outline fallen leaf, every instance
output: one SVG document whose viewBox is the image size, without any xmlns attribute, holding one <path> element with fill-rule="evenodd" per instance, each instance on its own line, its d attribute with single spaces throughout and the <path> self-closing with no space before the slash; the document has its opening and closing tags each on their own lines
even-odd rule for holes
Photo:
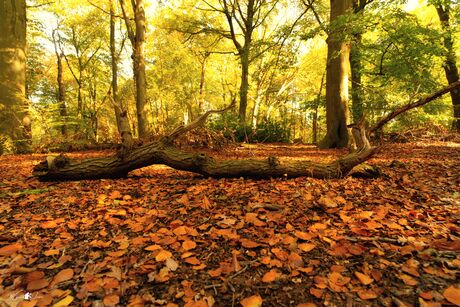
<svg viewBox="0 0 460 307">
<path fill-rule="evenodd" d="M 358 295 L 361 299 L 365 300 L 374 299 L 378 297 L 378 294 L 375 292 L 371 290 L 360 290 L 358 291 Z"/>
<path fill-rule="evenodd" d="M 298 245 L 299 249 L 303 251 L 304 252 L 309 252 L 315 248 L 316 246 L 315 244 L 311 243 L 303 243 Z"/>
<path fill-rule="evenodd" d="M 313 288 L 309 288 L 311 289 L 309 290 L 312 295 L 319 299 L 323 296 L 324 290 L 322 289 L 320 289 L 312 287 Z"/>
<path fill-rule="evenodd" d="M 252 296 L 244 299 L 239 303 L 244 307 L 261 307 L 262 305 L 263 299 L 259 296 L 261 295 L 254 295 Z"/>
<path fill-rule="evenodd" d="M 41 224 L 41 228 L 46 229 L 50 229 L 57 228 L 58 226 L 58 224 L 54 221 L 46 221 Z"/>
<path fill-rule="evenodd" d="M 354 272 L 355 275 L 359 280 L 362 284 L 367 285 L 371 284 L 373 281 L 374 280 L 370 277 L 364 274 L 359 272 Z"/>
<path fill-rule="evenodd" d="M 272 282 L 278 279 L 282 275 L 276 270 L 270 270 L 269 272 L 265 273 L 263 277 L 262 276 L 262 281 L 266 283 Z"/>
<path fill-rule="evenodd" d="M 168 258 L 166 261 L 166 265 L 170 271 L 176 271 L 178 269 L 179 265 L 173 258 Z"/>
<path fill-rule="evenodd" d="M 42 289 L 48 286 L 49 284 L 49 282 L 45 279 L 37 279 L 39 280 L 34 280 L 29 282 L 27 285 L 27 290 L 29 291 L 33 291 Z"/>
<path fill-rule="evenodd" d="M 418 284 L 418 281 L 412 277 L 406 274 L 400 274 L 396 276 L 402 280 L 405 284 L 410 286 L 414 286 Z"/>
<path fill-rule="evenodd" d="M 74 298 L 73 296 L 68 295 L 63 299 L 54 304 L 53 307 L 61 307 L 68 306 L 73 302 Z"/>
<path fill-rule="evenodd" d="M 156 261 L 161 262 L 165 261 L 170 258 L 172 257 L 172 253 L 168 251 L 164 250 L 162 250 L 156 255 L 155 259 Z"/>
<path fill-rule="evenodd" d="M 118 295 L 116 294 L 109 294 L 111 295 L 106 295 L 103 300 L 104 305 L 109 306 L 113 306 L 119 303 L 120 299 Z"/>
<path fill-rule="evenodd" d="M 9 245 L 5 246 L 4 245 L 1 249 L 0 247 L 0 256 L 9 256 L 16 253 L 17 252 L 22 249 L 22 245 L 18 243 L 17 243 Z"/>
<path fill-rule="evenodd" d="M 73 278 L 74 274 L 74 273 L 73 269 L 69 268 L 70 269 L 65 269 L 60 271 L 59 273 L 55 275 L 51 283 L 51 285 L 55 285 L 65 281 L 67 281 Z"/>
<path fill-rule="evenodd" d="M 197 245 L 194 241 L 187 240 L 182 243 L 182 248 L 187 251 L 194 249 Z"/>
<path fill-rule="evenodd" d="M 460 289 L 453 286 L 449 286 L 443 293 L 443 296 L 450 302 L 458 306 L 460 306 Z"/>
</svg>

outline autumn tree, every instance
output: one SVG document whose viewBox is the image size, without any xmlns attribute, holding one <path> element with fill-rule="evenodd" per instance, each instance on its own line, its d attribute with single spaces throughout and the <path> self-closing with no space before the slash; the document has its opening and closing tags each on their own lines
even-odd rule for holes
<svg viewBox="0 0 460 307">
<path fill-rule="evenodd" d="M 336 25 L 341 21 L 340 17 L 350 12 L 352 8 L 352 4 L 351 0 L 331 0 L 330 5 L 330 18 L 331 28 L 327 40 L 328 49 L 326 81 L 326 100 L 327 134 L 321 142 L 319 147 L 328 148 L 336 148 L 346 147 L 349 139 L 347 126 L 348 108 L 348 93 L 349 59 L 350 45 L 345 40 L 343 36 L 343 28 Z"/>
<path fill-rule="evenodd" d="M 132 49 L 133 73 L 136 91 L 136 104 L 138 136 L 140 138 L 145 138 L 148 134 L 147 105 L 147 100 L 146 89 L 147 85 L 146 78 L 146 67 L 144 55 L 146 30 L 146 20 L 143 0 L 134 0 L 130 2 L 131 6 L 129 10 L 125 0 L 119 0 L 128 34 L 129 39 L 131 43 Z M 134 23 L 131 22 L 133 18 Z"/>
<path fill-rule="evenodd" d="M 25 94 L 26 90 L 26 85 L 25 81 L 26 73 L 26 4 L 24 0 L 18 0 L 10 1 L 2 0 L 0 3 L 0 31 L 2 34 L 0 37 L 0 120 L 0 137 L 8 137 L 12 139 L 14 152 L 23 153 L 30 150 L 31 128 L 31 120 L 28 114 L 28 105 Z"/>
<path fill-rule="evenodd" d="M 451 84 L 459 80 L 460 78 L 456 60 L 456 53 L 454 49 L 454 32 L 459 22 L 451 19 L 451 14 L 456 1 L 446 0 L 432 0 L 431 3 L 435 6 L 443 31 L 443 41 L 445 49 L 445 59 L 443 67 L 448 84 Z M 453 109 L 453 117 L 452 128 L 458 132 L 460 132 L 460 89 L 453 89 L 450 93 Z"/>
</svg>

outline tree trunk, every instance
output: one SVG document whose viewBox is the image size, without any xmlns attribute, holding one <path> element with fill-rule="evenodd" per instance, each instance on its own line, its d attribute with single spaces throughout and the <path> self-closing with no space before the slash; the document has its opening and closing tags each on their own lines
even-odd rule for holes
<svg viewBox="0 0 460 307">
<path fill-rule="evenodd" d="M 110 48 L 111 60 L 112 78 L 111 87 L 112 91 L 112 95 L 115 105 L 118 101 L 118 61 L 116 51 L 115 27 L 115 10 L 113 0 L 110 0 Z M 117 127 L 120 136 L 122 131 L 121 128 L 121 124 L 120 111 L 118 107 L 114 106 L 115 115 L 116 119 Z"/>
<path fill-rule="evenodd" d="M 0 0 L 0 42 L 0 107 L 1 111 L 0 116 L 0 134 L 10 137 L 13 142 L 15 152 L 22 153 L 30 151 L 30 142 L 31 138 L 30 131 L 31 120 L 28 114 L 28 105 L 25 94 L 26 56 L 25 52 L 26 46 L 26 4 L 24 0 Z"/>
<path fill-rule="evenodd" d="M 446 56 L 445 60 L 444 67 L 446 78 L 449 84 L 452 84 L 460 79 L 458 70 L 456 62 L 456 54 L 453 48 L 454 44 L 450 22 L 450 7 L 448 3 L 444 7 L 441 5 L 436 5 L 436 9 L 444 32 L 444 45 L 446 49 Z M 452 128 L 458 132 L 460 132 L 460 89 L 456 88 L 456 89 L 451 90 L 450 94 L 452 102 L 454 119 L 453 118 Z"/>
<path fill-rule="evenodd" d="M 136 29 L 134 54 L 133 58 L 134 64 L 134 70 L 136 89 L 136 105 L 138 125 L 138 136 L 142 139 L 147 137 L 148 133 L 148 126 L 146 104 L 147 106 L 146 85 L 146 68 L 145 64 L 144 51 L 146 28 L 146 23 L 144 7 L 144 0 L 137 0 L 135 8 L 135 19 Z"/>
<path fill-rule="evenodd" d="M 239 94 L 240 98 L 239 107 L 239 118 L 240 122 L 244 124 L 246 121 L 246 113 L 248 101 L 249 83 L 249 49 L 244 50 L 240 56 L 241 58 L 241 82 Z"/>
<path fill-rule="evenodd" d="M 320 144 L 321 148 L 342 148 L 347 146 L 349 137 L 347 128 L 348 106 L 348 85 L 349 63 L 349 54 L 350 48 L 349 44 L 343 41 L 343 34 L 337 29 L 333 29 L 329 34 L 327 41 L 328 48 L 326 82 L 326 110 L 327 134 Z M 331 0 L 330 19 L 332 25 L 339 16 L 346 14 L 351 8 L 351 0 Z"/>
<path fill-rule="evenodd" d="M 61 134 L 63 137 L 67 136 L 67 128 L 66 124 L 67 118 L 67 111 L 65 101 L 65 90 L 63 82 L 63 64 L 62 66 L 63 53 L 59 50 L 58 46 L 58 42 L 56 37 L 56 33 L 57 29 L 53 30 L 53 34 L 52 36 L 54 45 L 57 64 L 57 82 L 58 88 L 57 95 L 57 99 L 59 107 L 59 112 L 62 123 L 60 129 Z"/>
<path fill-rule="evenodd" d="M 133 57 L 133 72 L 136 91 L 136 107 L 138 134 L 139 139 L 146 138 L 148 134 L 148 124 L 146 110 L 147 103 L 146 88 L 146 79 L 144 51 L 146 28 L 146 23 L 144 7 L 144 0 L 131 1 L 134 14 L 135 30 L 132 28 L 129 16 L 127 14 L 125 0 L 119 0 L 128 34 L 133 50 L 132 59 Z"/>
<path fill-rule="evenodd" d="M 356 122 L 360 120 L 363 115 L 364 109 L 363 95 L 362 76 L 362 71 L 361 56 L 358 45 L 361 45 L 362 35 L 360 34 L 355 34 L 354 44 L 351 48 L 350 53 L 351 82 L 352 110 L 353 120 Z"/>
</svg>

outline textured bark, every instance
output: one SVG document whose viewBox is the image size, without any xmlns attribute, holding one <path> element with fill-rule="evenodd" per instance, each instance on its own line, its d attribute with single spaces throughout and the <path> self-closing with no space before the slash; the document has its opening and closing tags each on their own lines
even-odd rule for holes
<svg viewBox="0 0 460 307">
<path fill-rule="evenodd" d="M 121 137 L 123 149 L 123 157 L 125 152 L 129 151 L 133 143 L 132 133 L 127 115 L 127 111 L 119 100 L 118 97 L 118 56 L 116 51 L 115 30 L 115 10 L 113 0 L 110 0 L 110 51 L 111 57 L 112 79 L 111 85 L 112 89 L 112 103 L 114 107 L 118 131 Z"/>
<path fill-rule="evenodd" d="M 326 148 L 342 148 L 347 146 L 349 137 L 347 128 L 348 108 L 348 86 L 349 64 L 349 56 L 350 48 L 349 44 L 343 41 L 342 33 L 336 28 L 329 33 L 327 41 L 328 47 L 326 83 L 326 111 L 327 133 L 321 142 L 319 147 Z M 346 14 L 351 8 L 351 0 L 331 0 L 330 18 L 331 24 L 340 16 Z"/>
<path fill-rule="evenodd" d="M 26 46 L 26 4 L 24 0 L 0 0 L 0 104 L 0 134 L 10 137 L 13 141 L 14 149 L 17 153 L 28 152 L 30 149 L 30 139 L 31 141 L 30 129 L 31 121 L 28 115 L 28 105 L 25 94 L 26 58 L 25 50 Z"/>
<path fill-rule="evenodd" d="M 355 122 L 359 120 L 363 115 L 364 109 L 363 93 L 362 78 L 362 72 L 361 55 L 359 50 L 357 46 L 361 43 L 362 38 L 361 34 L 355 34 L 354 45 L 351 47 L 350 54 L 351 82 L 352 86 L 351 85 L 352 107 L 352 112 L 353 118 Z"/>
<path fill-rule="evenodd" d="M 446 49 L 446 56 L 444 64 L 444 69 L 447 81 L 451 84 L 459 80 L 459 73 L 456 61 L 456 54 L 454 50 L 454 43 L 452 35 L 452 31 L 450 23 L 450 8 L 449 3 L 445 5 L 437 5 L 436 8 L 442 27 L 444 31 L 444 45 Z M 452 102 L 453 108 L 453 115 L 454 117 L 452 125 L 453 129 L 460 133 L 460 89 L 456 88 L 456 89 L 451 90 L 450 94 Z"/>
<path fill-rule="evenodd" d="M 226 177 L 246 177 L 259 178 L 282 177 L 295 177 L 306 176 L 318 178 L 340 178 L 345 176 L 356 166 L 370 158 L 377 149 L 370 146 L 368 142 L 363 142 L 364 146 L 360 150 L 344 156 L 330 163 L 316 163 L 309 161 L 280 161 L 275 155 L 262 160 L 249 159 L 217 160 L 207 155 L 200 153 L 192 153 L 179 150 L 171 145 L 174 139 L 204 124 L 208 116 L 213 113 L 221 113 L 233 107 L 233 103 L 224 110 L 207 112 L 188 125 L 179 127 L 170 134 L 159 141 L 150 143 L 133 149 L 123 157 L 116 155 L 108 157 L 86 159 L 79 161 L 71 160 L 65 156 L 49 157 L 44 161 L 34 167 L 33 175 L 42 180 L 73 180 L 111 178 L 125 177 L 130 171 L 154 164 L 163 164 L 179 170 L 189 171 L 203 175 L 217 178 Z M 364 130 L 359 136 L 366 138 Z"/>
<path fill-rule="evenodd" d="M 144 55 L 146 28 L 146 23 L 144 5 L 144 0 L 131 1 L 134 18 L 135 29 L 132 27 L 129 16 L 127 14 L 127 10 L 125 0 L 118 0 L 122 9 L 124 19 L 133 50 L 132 59 L 133 57 L 133 72 L 136 90 L 136 107 L 138 126 L 138 137 L 142 139 L 147 137 L 148 133 L 148 129 L 147 112 L 146 108 L 147 104 L 146 87 L 146 68 Z"/>
<path fill-rule="evenodd" d="M 319 178 L 340 178 L 346 176 L 354 167 L 370 158 L 376 150 L 372 148 L 364 149 L 342 157 L 331 163 L 316 163 L 309 161 L 281 161 L 275 157 L 269 157 L 263 160 L 246 159 L 240 160 L 217 160 L 204 154 L 184 152 L 161 142 L 154 142 L 135 149 L 123 159 L 114 156 L 108 157 L 88 159 L 81 161 L 74 161 L 62 156 L 52 159 L 48 159 L 35 167 L 33 174 L 41 180 L 71 180 L 113 178 L 125 177 L 130 171 L 154 164 L 163 164 L 179 170 L 189 171 L 211 177 L 246 177 L 257 178 L 286 177 L 290 178 L 304 176 Z"/>
<path fill-rule="evenodd" d="M 53 33 L 53 40 L 55 51 L 57 66 L 57 82 L 58 88 L 57 95 L 57 99 L 59 106 L 59 111 L 62 123 L 60 129 L 62 136 L 67 136 L 67 128 L 66 124 L 67 116 L 67 110 L 65 100 L 65 88 L 63 82 L 63 67 L 62 60 L 64 56 L 60 51 L 58 47 L 58 38 L 56 34 L 56 29 Z"/>
</svg>

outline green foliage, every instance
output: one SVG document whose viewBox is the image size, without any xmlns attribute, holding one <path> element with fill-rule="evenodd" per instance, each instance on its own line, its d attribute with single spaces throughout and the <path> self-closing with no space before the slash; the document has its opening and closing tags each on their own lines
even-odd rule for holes
<svg viewBox="0 0 460 307">
<path fill-rule="evenodd" d="M 248 124 L 241 124 L 236 114 L 229 113 L 221 115 L 210 122 L 209 127 L 213 130 L 223 132 L 224 137 L 235 142 L 261 143 L 268 142 L 266 143 L 275 142 L 289 142 L 290 138 L 290 130 L 281 122 L 268 119 L 259 122 L 254 129 Z"/>
</svg>

